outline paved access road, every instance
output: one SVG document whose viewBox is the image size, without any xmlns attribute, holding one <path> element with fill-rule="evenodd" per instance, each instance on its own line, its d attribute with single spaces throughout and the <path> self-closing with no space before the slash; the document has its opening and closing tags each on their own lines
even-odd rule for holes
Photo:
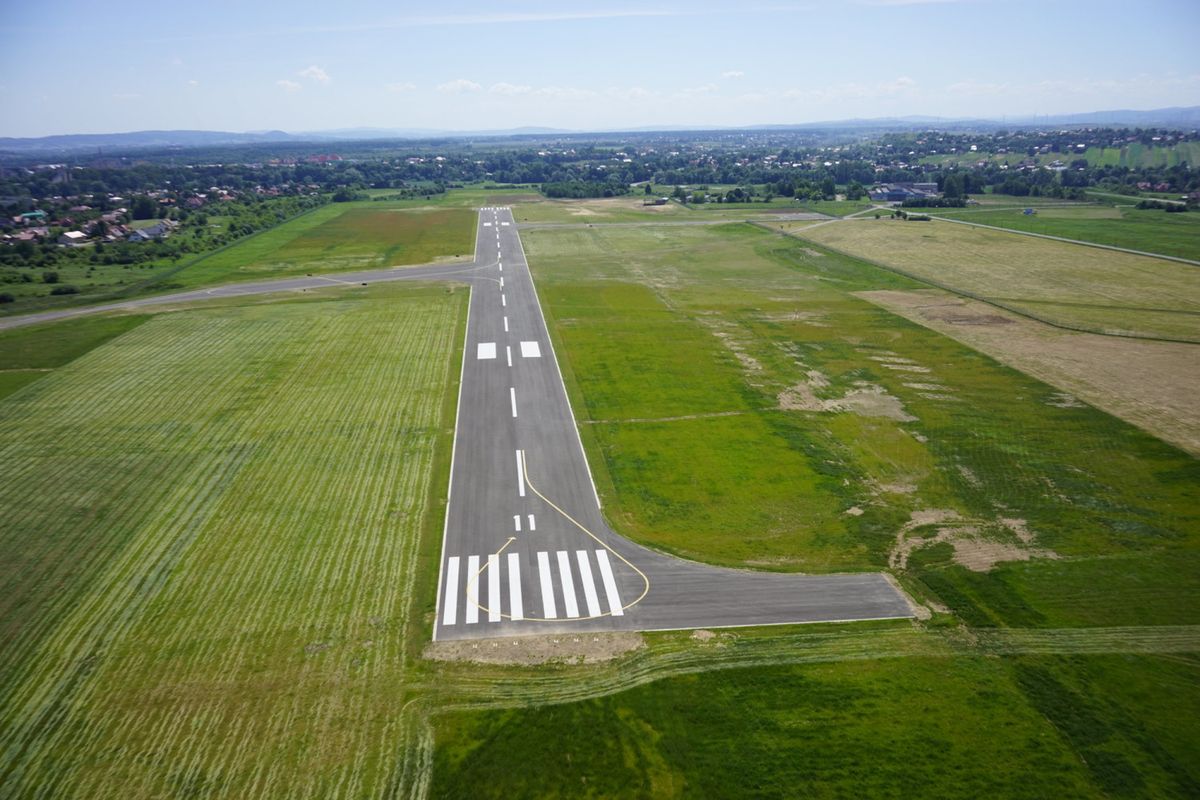
<svg viewBox="0 0 1200 800">
<path fill-rule="evenodd" d="M 473 277 L 439 585 L 435 639 L 442 640 L 587 630 L 644 630 L 910 617 L 909 605 L 881 574 L 810 576 L 768 574 L 709 567 L 656 553 L 631 543 L 610 530 L 603 517 L 512 214 L 507 208 L 484 208 L 480 214 L 476 263 L 489 265 Z"/>
<path fill-rule="evenodd" d="M 472 286 L 456 424 L 449 497 L 439 574 L 435 639 L 447 640 L 575 631 L 674 629 L 910 617 L 911 609 L 897 590 L 879 573 L 810 576 L 752 572 L 711 567 L 663 555 L 631 543 L 610 530 L 603 516 L 512 214 L 508 208 L 485 208 L 479 213 L 476 255 L 472 263 L 407 267 L 236 284 L 77 309 L 67 309 L 0 319 L 0 329 L 105 311 L 128 310 L 209 299 L 403 280 L 456 280 Z"/>
</svg>

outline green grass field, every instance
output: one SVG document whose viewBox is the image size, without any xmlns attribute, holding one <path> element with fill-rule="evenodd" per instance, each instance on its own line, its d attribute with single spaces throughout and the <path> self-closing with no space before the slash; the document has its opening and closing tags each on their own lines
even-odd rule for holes
<svg viewBox="0 0 1200 800">
<path fill-rule="evenodd" d="M 204 258 L 154 288 L 160 290 L 185 288 L 241 280 L 270 278 L 309 273 L 323 273 L 425 263 L 446 259 L 470 260 L 474 252 L 475 212 L 467 208 L 415 208 L 395 207 L 389 202 L 332 204 Z"/>
<path fill-rule="evenodd" d="M 934 284 L 997 302 L 1047 321 L 1089 331 L 1164 338 L 1200 342 L 1200 283 L 1194 266 L 1158 259 L 944 222 L 906 222 L 884 218 L 798 228 L 794 235 L 929 280 Z"/>
<path fill-rule="evenodd" d="M 1044 234 L 1184 258 L 1200 261 L 1200 213 L 1167 213 L 1162 210 L 1108 207 L 1104 205 L 1060 208 L 1039 208 L 1037 215 L 1024 215 L 1020 208 L 1000 211 L 939 209 L 933 212 L 938 216 L 1021 231 Z"/>
<path fill-rule="evenodd" d="M 708 639 L 685 632 L 646 634 L 643 646 L 604 664 L 578 664 L 568 648 L 560 662 L 526 668 L 420 658 L 430 630 L 466 303 L 462 288 L 403 286 L 336 288 L 295 298 L 230 299 L 150 316 L 80 319 L 0 335 L 0 369 L 46 370 L 0 402 L 0 732 L 0 797 L 860 797 L 1195 797 L 1200 787 L 1200 513 L 1196 459 L 944 336 L 882 310 L 854 292 L 921 285 L 852 257 L 743 223 L 696 227 L 570 227 L 521 234 L 606 511 L 614 526 L 643 543 L 710 563 L 789 571 L 888 569 L 931 612 L 927 620 L 724 631 Z M 320 251 L 311 238 L 294 237 L 303 252 Z"/>
<path fill-rule="evenodd" d="M 329 204 L 212 252 L 188 257 L 175 264 L 162 261 L 127 267 L 80 264 L 59 268 L 59 284 L 77 286 L 79 294 L 56 297 L 47 295 L 53 286 L 39 283 L 11 284 L 7 288 L 21 301 L 4 307 L 5 313 L 18 313 L 98 302 L 115 293 L 143 295 L 236 281 L 282 277 L 310 272 L 331 272 L 418 264 L 458 258 L 469 260 L 474 251 L 475 215 L 472 204 L 489 193 L 465 190 L 439 205 L 414 202 L 364 202 Z"/>
<path fill-rule="evenodd" d="M 440 526 L 440 508 L 431 505 L 431 486 L 442 492 L 467 294 L 407 287 L 364 290 L 293 302 L 220 307 L 159 315 L 98 346 L 0 403 L 0 553 L 0 795 L 9 797 L 308 796 L 356 795 L 390 780 L 405 732 L 395 723 L 403 700 L 411 601 L 430 578 L 418 551 L 423 526 Z M 96 343 L 101 334 L 76 330 L 61 339 Z"/>
</svg>

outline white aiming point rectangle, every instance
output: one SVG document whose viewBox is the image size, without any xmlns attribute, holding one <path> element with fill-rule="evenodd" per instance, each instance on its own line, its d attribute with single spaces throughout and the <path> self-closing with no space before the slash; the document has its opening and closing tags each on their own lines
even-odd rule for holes
<svg viewBox="0 0 1200 800">
<path fill-rule="evenodd" d="M 531 358 L 537 358 L 541 356 L 539 343 L 536 341 L 520 341 L 520 348 L 522 357 Z"/>
<path fill-rule="evenodd" d="M 492 359 L 496 359 L 496 344 L 493 342 L 479 342 L 477 348 L 477 359 L 481 360 Z"/>
<path fill-rule="evenodd" d="M 484 222 L 483 225 L 485 227 L 491 227 L 493 223 L 489 222 Z"/>
</svg>

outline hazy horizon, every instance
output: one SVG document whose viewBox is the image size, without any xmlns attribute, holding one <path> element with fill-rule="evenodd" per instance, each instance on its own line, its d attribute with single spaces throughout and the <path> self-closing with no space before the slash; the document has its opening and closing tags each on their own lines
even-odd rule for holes
<svg viewBox="0 0 1200 800">
<path fill-rule="evenodd" d="M 565 7 L 541 2 L 504 5 L 459 2 L 440 5 L 436 14 L 397 13 L 393 6 L 376 2 L 341 5 L 341 16 L 330 20 L 327 6 L 299 2 L 273 7 L 218 2 L 191 8 L 134 3 L 125 14 L 97 14 L 83 2 L 62 3 L 58 23 L 49 26 L 31 6 L 13 7 L 0 37 L 0 97 L 8 112 L 0 124 L 0 137 L 174 129 L 305 132 L 359 127 L 491 130 L 525 127 L 597 130 L 661 126 L 730 127 L 900 116 L 999 118 L 1200 105 L 1200 69 L 1173 69 L 1171 59 L 1189 52 L 1200 29 L 1200 6 L 1176 0 L 1139 4 L 978 0 L 859 0 L 751 5 L 731 10 L 716 4 L 671 2 Z"/>
</svg>

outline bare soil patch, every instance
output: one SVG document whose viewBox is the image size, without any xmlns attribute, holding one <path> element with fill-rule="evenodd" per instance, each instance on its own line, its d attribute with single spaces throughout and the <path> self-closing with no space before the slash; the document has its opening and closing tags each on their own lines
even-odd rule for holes
<svg viewBox="0 0 1200 800">
<path fill-rule="evenodd" d="M 607 662 L 643 647 L 645 643 L 640 633 L 602 633 L 596 634 L 568 633 L 498 639 L 440 642 L 431 643 L 425 648 L 424 657 L 439 661 L 453 661 L 500 665 L 534 665 L 550 663 L 587 664 Z"/>
</svg>

